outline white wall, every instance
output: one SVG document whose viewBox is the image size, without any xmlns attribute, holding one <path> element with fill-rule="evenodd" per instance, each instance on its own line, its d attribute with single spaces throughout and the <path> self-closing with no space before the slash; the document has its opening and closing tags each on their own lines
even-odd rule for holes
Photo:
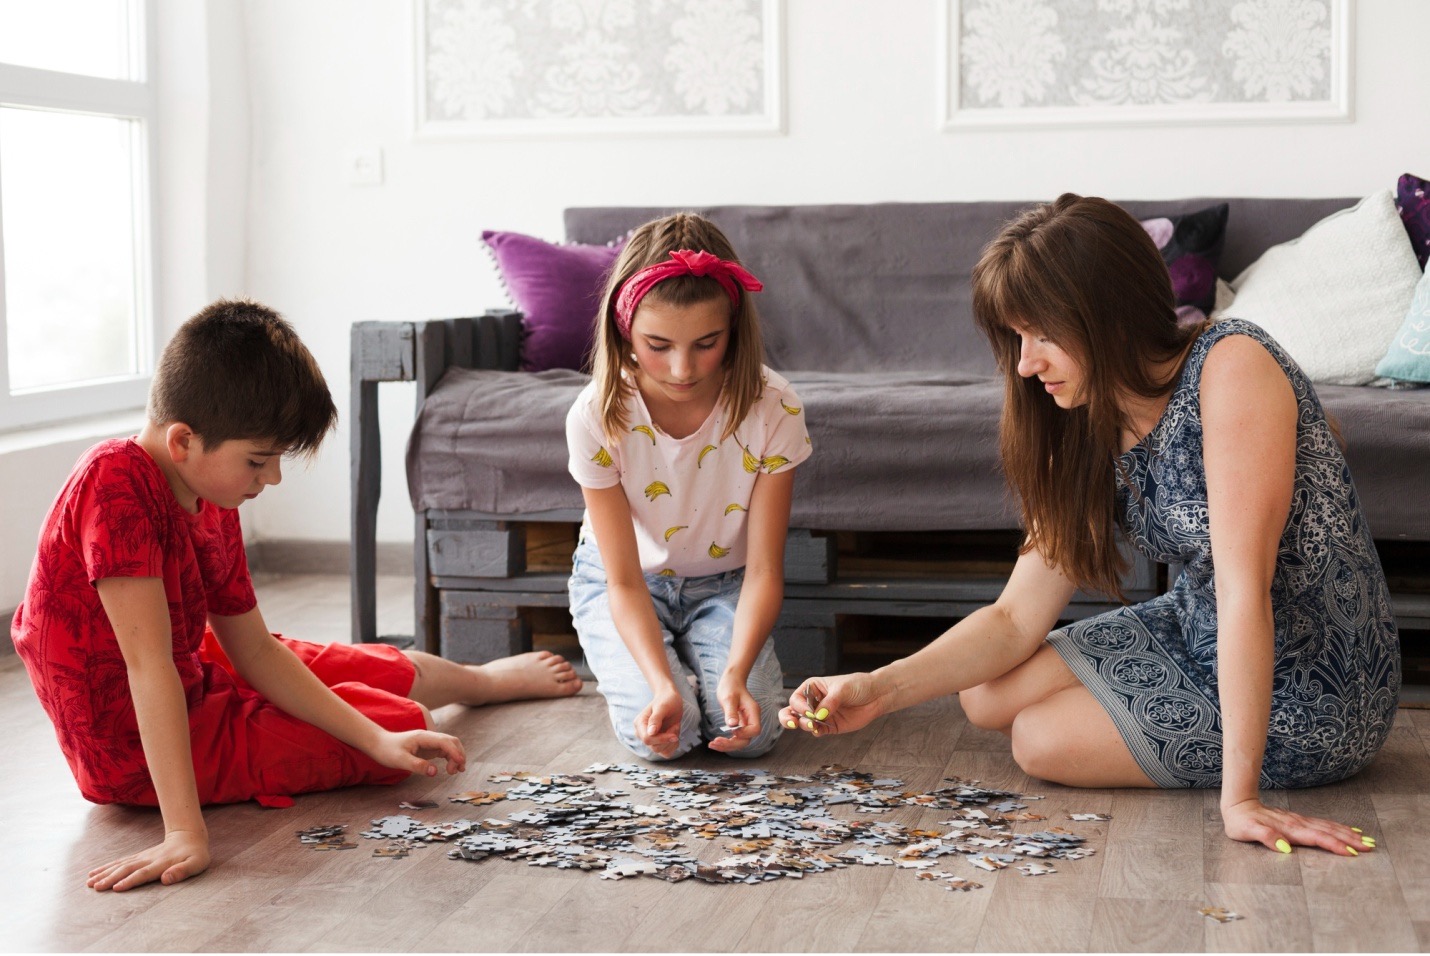
<svg viewBox="0 0 1430 956">
<path fill-rule="evenodd" d="M 412 140 L 412 0 L 164 0 L 168 67 L 186 79 L 167 94 L 176 117 L 164 178 L 169 261 L 163 287 L 166 322 L 191 313 L 217 294 L 247 293 L 285 312 L 314 350 L 343 413 L 339 428 L 310 467 L 292 466 L 284 484 L 247 507 L 246 524 L 260 537 L 343 541 L 348 535 L 348 333 L 352 321 L 463 316 L 504 303 L 478 235 L 483 228 L 515 229 L 557 240 L 564 206 L 1048 198 L 1065 189 L 1126 199 L 1228 194 L 1296 196 L 1358 195 L 1390 186 L 1402 171 L 1430 172 L 1430 64 L 1413 29 L 1424 0 L 1376 0 L 1355 5 L 1354 123 L 943 133 L 936 126 L 938 0 L 786 0 L 787 134 L 779 136 L 643 136 L 416 143 Z M 0 608 L 18 603 L 40 517 L 83 444 L 18 459 L 0 452 L 0 478 L 11 505 L 0 510 Z M 387 441 L 380 538 L 411 541 L 401 453 L 412 411 L 411 386 L 384 386 L 383 430 Z M 346 186 L 341 161 L 345 149 L 382 148 L 386 181 L 380 186 Z"/>
<path fill-rule="evenodd" d="M 248 136 L 246 58 L 241 0 L 154 0 L 158 26 L 155 79 L 159 102 L 159 141 L 154 163 L 158 187 L 154 227 L 161 263 L 155 290 L 160 342 L 165 341 L 180 323 L 216 296 L 244 292 L 247 208 Z M 0 611 L 18 605 L 23 596 L 41 521 L 79 455 L 98 440 L 135 433 L 143 422 L 142 410 L 99 410 L 94 420 L 0 436 Z"/>
<path fill-rule="evenodd" d="M 1357 4 L 1354 123 L 950 133 L 937 130 L 937 0 L 787 0 L 787 136 L 652 136 L 417 143 L 412 139 L 412 4 L 381 0 L 250 0 L 247 6 L 253 160 L 248 231 L 249 290 L 290 316 L 314 351 L 346 412 L 348 328 L 353 321 L 464 316 L 504 302 L 478 238 L 482 228 L 515 229 L 558 240 L 563 207 L 586 204 L 672 204 L 1049 198 L 1065 189 L 1126 199 L 1226 194 L 1296 196 L 1356 195 L 1391 186 L 1403 171 L 1430 173 L 1430 65 L 1415 31 L 1407 30 L 1423 0 L 1382 0 Z M 252 517 L 260 537 L 339 539 L 347 535 L 347 417 L 311 468 L 255 503 Z M 385 495 L 378 531 L 383 540 L 411 540 L 401 453 L 413 395 L 384 385 Z M 342 150 L 367 145 L 383 149 L 386 182 L 379 186 L 345 186 L 339 169 Z"/>
</svg>

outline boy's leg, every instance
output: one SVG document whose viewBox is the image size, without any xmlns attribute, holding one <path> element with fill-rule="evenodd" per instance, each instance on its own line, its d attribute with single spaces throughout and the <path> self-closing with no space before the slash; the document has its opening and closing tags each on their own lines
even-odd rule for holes
<svg viewBox="0 0 1430 956">
<path fill-rule="evenodd" d="M 698 587 L 686 589 L 687 608 L 686 629 L 676 643 L 677 650 L 697 675 L 703 716 L 703 730 L 708 741 L 729 735 L 719 730 L 725 723 L 725 712 L 717 696 L 717 688 L 729 660 L 736 611 L 743 575 L 737 571 L 710 578 Z M 722 752 L 741 757 L 756 757 L 769 752 L 782 731 L 777 715 L 789 696 L 784 692 L 782 669 L 775 653 L 773 639 L 767 639 L 752 668 L 745 687 L 760 709 L 760 730 L 743 749 Z"/>
<path fill-rule="evenodd" d="M 403 651 L 417 671 L 407 696 L 433 710 L 454 702 L 474 706 L 524 699 L 561 697 L 576 694 L 583 685 L 570 663 L 561 655 L 542 650 L 516 655 L 479 665 L 465 665 L 421 651 Z"/>
</svg>

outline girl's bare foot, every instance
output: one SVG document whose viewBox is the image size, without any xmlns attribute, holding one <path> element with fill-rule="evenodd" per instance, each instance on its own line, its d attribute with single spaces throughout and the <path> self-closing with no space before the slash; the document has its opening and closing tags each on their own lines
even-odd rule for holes
<svg viewBox="0 0 1430 956">
<path fill-rule="evenodd" d="M 479 700 L 471 703 L 486 704 L 533 698 L 554 698 L 574 695 L 582 688 L 583 682 L 576 674 L 571 664 L 563 656 L 545 650 L 520 654 L 479 665 L 467 665 L 469 669 L 482 679 L 484 690 Z"/>
</svg>

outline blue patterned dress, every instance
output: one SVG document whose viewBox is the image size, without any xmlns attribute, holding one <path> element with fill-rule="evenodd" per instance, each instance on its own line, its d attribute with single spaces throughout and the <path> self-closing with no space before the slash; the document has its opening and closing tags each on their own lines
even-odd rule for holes
<svg viewBox="0 0 1430 956">
<path fill-rule="evenodd" d="M 1271 590 L 1275 635 L 1273 691 L 1269 729 L 1260 783 L 1263 788 L 1298 788 L 1331 783 L 1358 772 L 1375 756 L 1391 729 L 1401 681 L 1399 644 L 1386 581 L 1347 466 L 1311 384 L 1293 360 L 1258 325 L 1230 319 L 1212 326 L 1194 343 L 1169 403 L 1151 434 L 1120 458 L 1130 480 L 1118 480 L 1117 505 L 1123 530 L 1138 549 L 1159 562 L 1185 564 L 1170 591 L 1151 600 L 1076 622 L 1051 633 L 1049 641 L 1106 710 L 1143 771 L 1161 787 L 1217 787 L 1222 781 L 1222 736 L 1217 677 L 1217 607 L 1209 528 L 1199 387 L 1204 359 L 1213 345 L 1227 335 L 1249 335 L 1278 360 L 1294 389 L 1298 414 L 1294 486 L 1288 522 L 1281 538 Z"/>
</svg>

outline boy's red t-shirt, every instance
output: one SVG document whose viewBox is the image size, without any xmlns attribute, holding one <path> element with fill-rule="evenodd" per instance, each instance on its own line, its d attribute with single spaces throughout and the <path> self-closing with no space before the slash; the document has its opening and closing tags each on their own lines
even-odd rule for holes
<svg viewBox="0 0 1430 956">
<path fill-rule="evenodd" d="M 256 607 L 237 510 L 219 508 L 200 499 L 198 514 L 188 514 L 179 503 L 159 466 L 133 438 L 103 441 L 81 457 L 44 521 L 25 599 L 12 623 L 12 637 L 84 795 L 99 802 L 130 802 L 137 791 L 149 789 L 125 662 L 94 584 L 110 577 L 156 577 L 163 580 L 172 624 L 174 661 L 191 712 L 217 681 L 234 681 L 225 670 L 204 666 L 200 656 L 209 612 L 232 617 Z"/>
</svg>

